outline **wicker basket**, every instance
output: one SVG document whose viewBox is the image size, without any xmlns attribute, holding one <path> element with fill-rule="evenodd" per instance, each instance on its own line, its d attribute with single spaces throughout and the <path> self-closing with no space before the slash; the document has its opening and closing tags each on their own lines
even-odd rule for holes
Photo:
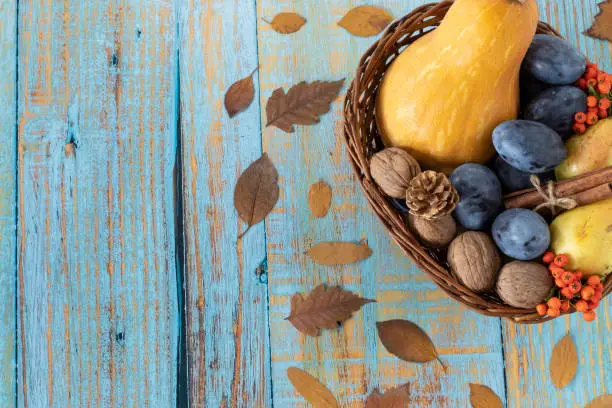
<svg viewBox="0 0 612 408">
<path fill-rule="evenodd" d="M 371 46 L 360 60 L 355 77 L 347 93 L 344 106 L 344 121 L 343 134 L 350 156 L 350 160 L 367 199 L 385 227 L 404 252 L 442 289 L 451 297 L 478 312 L 490 316 L 503 317 L 518 323 L 541 323 L 551 319 L 550 317 L 540 317 L 534 309 L 519 309 L 505 304 L 494 294 L 477 294 L 458 281 L 449 270 L 445 252 L 424 247 L 415 237 L 407 227 L 403 216 L 388 200 L 372 179 L 369 169 L 369 158 L 384 147 L 378 133 L 375 117 L 375 104 L 377 91 L 386 69 L 401 52 L 413 42 L 436 28 L 445 16 L 452 2 L 446 1 L 421 6 L 392 24 L 377 42 Z M 547 24 L 540 22 L 536 32 L 560 36 L 558 32 Z M 612 279 L 608 278 L 605 283 L 604 296 L 612 292 Z"/>
</svg>

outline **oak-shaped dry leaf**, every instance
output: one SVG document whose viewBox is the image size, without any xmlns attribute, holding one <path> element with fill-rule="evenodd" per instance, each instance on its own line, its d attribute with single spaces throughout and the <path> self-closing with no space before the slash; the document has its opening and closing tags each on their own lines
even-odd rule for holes
<svg viewBox="0 0 612 408">
<path fill-rule="evenodd" d="M 344 79 L 337 81 L 315 81 L 309 84 L 305 82 L 301 82 L 291 87 L 285 95 L 283 88 L 278 88 L 273 92 L 266 105 L 267 126 L 274 126 L 288 133 L 294 132 L 294 125 L 312 125 L 319 122 L 319 116 L 328 112 L 331 108 L 331 104 L 338 94 L 344 83 Z"/>
<path fill-rule="evenodd" d="M 440 360 L 434 344 L 426 332 L 417 325 L 407 320 L 396 319 L 383 322 L 377 322 L 378 335 L 383 345 L 387 351 L 405 361 L 419 363 L 425 363 L 433 360 L 437 360 L 445 370 L 445 364 Z"/>
<path fill-rule="evenodd" d="M 264 153 L 259 159 L 254 162 L 242 173 L 237 182 L 234 194 L 234 204 L 240 218 L 249 226 L 239 235 L 239 239 L 254 225 L 262 221 L 273 208 L 277 201 L 279 196 L 278 173 L 276 169 L 266 153 Z"/>
<path fill-rule="evenodd" d="M 600 9 L 600 13 L 596 16 L 594 24 L 586 32 L 586 34 L 592 37 L 612 42 L 612 0 L 608 0 L 599 4 Z"/>
<path fill-rule="evenodd" d="M 270 24 L 273 29 L 277 32 L 281 34 L 289 34 L 297 32 L 307 21 L 304 17 L 294 12 L 281 12 L 274 17 L 272 21 L 263 20 L 267 23 Z"/>
<path fill-rule="evenodd" d="M 386 10 L 373 6 L 359 6 L 350 10 L 337 24 L 342 27 L 354 35 L 362 37 L 367 37 L 379 34 L 379 33 L 393 21 L 393 17 Z"/>
<path fill-rule="evenodd" d="M 501 400 L 493 390 L 487 386 L 479 384 L 469 383 L 470 391 L 470 402 L 473 408 L 504 408 Z"/>
<path fill-rule="evenodd" d="M 330 329 L 337 328 L 341 322 L 349 318 L 365 304 L 375 302 L 375 300 L 365 299 L 351 292 L 335 286 L 327 288 L 322 284 L 315 288 L 307 295 L 297 293 L 291 297 L 291 309 L 290 314 L 286 319 L 299 331 L 310 336 L 315 337 L 319 335 L 319 329 Z"/>
<path fill-rule="evenodd" d="M 316 183 L 312 185 L 309 190 L 308 197 L 308 203 L 310 210 L 314 217 L 321 218 L 325 216 L 330 208 L 332 196 L 332 192 L 331 188 L 328 184 L 321 180 Z"/>
<path fill-rule="evenodd" d="M 254 98 L 254 86 L 252 77 L 258 68 L 254 69 L 250 75 L 237 81 L 230 86 L 225 95 L 224 104 L 230 118 L 234 117 L 238 113 L 244 111 L 252 102 Z"/>
<path fill-rule="evenodd" d="M 592 400 L 585 408 L 612 408 L 612 394 L 606 394 L 608 395 L 603 395 Z"/>
<path fill-rule="evenodd" d="M 374 389 L 372 393 L 368 397 L 365 404 L 365 408 L 408 408 L 410 400 L 410 389 L 409 382 L 388 390 L 382 394 L 380 393 L 378 389 Z"/>
<path fill-rule="evenodd" d="M 306 253 L 314 262 L 323 265 L 344 265 L 360 261 L 366 259 L 372 255 L 372 251 L 365 242 L 361 243 L 343 242 L 322 242 L 310 248 Z"/>
<path fill-rule="evenodd" d="M 559 341 L 554 347 L 550 362 L 550 373 L 552 382 L 556 387 L 561 389 L 568 385 L 574 377 L 576 373 L 578 365 L 578 359 L 576 347 L 569 333 Z"/>
<path fill-rule="evenodd" d="M 287 375 L 289 380 L 299 393 L 316 408 L 338 408 L 339 405 L 336 399 L 329 389 L 317 379 L 303 370 L 295 367 L 289 367 L 287 370 Z"/>
</svg>

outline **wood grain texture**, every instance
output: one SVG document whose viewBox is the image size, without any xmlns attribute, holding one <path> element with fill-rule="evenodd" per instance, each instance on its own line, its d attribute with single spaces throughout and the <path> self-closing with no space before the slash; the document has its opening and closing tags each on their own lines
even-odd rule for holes
<svg viewBox="0 0 612 408">
<path fill-rule="evenodd" d="M 232 83 L 252 72 L 257 65 L 256 17 L 254 1 L 234 0 L 183 0 L 180 4 L 180 84 L 185 242 L 186 328 L 188 363 L 189 402 L 191 407 L 271 407 L 267 305 L 267 287 L 264 276 L 258 277 L 254 272 L 263 261 L 260 271 L 265 272 L 265 232 L 263 223 L 256 225 L 238 242 L 238 234 L 246 228 L 233 206 L 234 186 L 239 175 L 252 162 L 261 156 L 261 146 L 257 73 L 254 74 L 256 99 L 247 110 L 230 119 L 223 106 L 224 93 Z"/>
<path fill-rule="evenodd" d="M 178 314 L 174 242 L 174 221 L 172 173 L 176 135 L 176 28 L 174 0 L 139 1 L 20 0 L 19 5 L 19 95 L 18 168 L 19 172 L 18 283 L 18 399 L 20 407 L 170 407 L 176 400 L 176 359 L 178 331 Z"/>
<path fill-rule="evenodd" d="M 596 322 L 586 323 L 580 315 L 557 319 L 551 322 L 536 326 L 518 326 L 509 322 L 504 322 L 504 347 L 507 370 L 508 408 L 526 408 L 547 406 L 554 407 L 582 407 L 597 396 L 612 392 L 612 339 L 609 334 L 612 329 L 612 300 L 608 297 L 600 305 Z M 551 23 L 567 38 L 576 45 L 591 59 L 609 72 L 612 68 L 610 43 L 592 39 L 582 34 L 591 24 L 598 10 L 595 2 L 588 2 L 581 0 L 565 0 L 561 2 L 546 0 L 539 0 L 541 19 Z M 562 391 L 555 388 L 547 372 L 547 369 L 554 345 L 570 331 L 578 350 L 579 367 L 575 377 Z"/>
<path fill-rule="evenodd" d="M 300 366 L 329 386 L 343 407 L 361 407 L 366 395 L 378 385 L 385 389 L 413 380 L 411 396 L 415 407 L 463 407 L 469 405 L 469 381 L 486 384 L 505 400 L 500 320 L 474 314 L 448 298 L 399 251 L 368 207 L 349 166 L 342 141 L 333 131 L 340 124 L 341 96 L 333 103 L 332 112 L 322 117 L 321 123 L 313 127 L 297 126 L 294 135 L 272 128 L 263 129 L 263 146 L 277 166 L 280 175 L 281 195 L 279 204 L 266 221 L 267 228 L 273 392 L 274 407 L 306 407 L 306 402 L 294 392 L 285 375 L 286 367 Z M 333 0 L 307 2 L 260 0 L 258 4 L 259 28 L 258 32 L 262 107 L 277 87 L 287 88 L 300 81 L 351 79 L 358 60 L 374 38 L 356 38 L 336 24 L 348 10 L 363 3 L 357 1 Z M 326 331 L 319 338 L 304 338 L 284 318 L 289 312 L 291 295 L 296 291 L 307 292 L 321 282 L 340 285 L 364 297 L 376 299 L 378 303 L 365 306 L 339 330 Z M 443 373 L 438 364 L 419 365 L 403 362 L 387 353 L 377 339 L 375 322 L 393 318 L 409 319 L 420 325 L 431 335 L 442 357 L 450 366 L 448 374 Z M 302 253 L 316 243 L 323 241 L 358 241 L 364 236 L 375 253 L 372 257 L 358 264 L 346 266 L 324 266 L 314 264 Z M 307 209 L 308 186 L 322 178 L 328 181 L 335 193 L 329 215 L 316 221 Z M 269 19 L 280 11 L 296 11 L 309 21 L 298 33 L 283 36 L 273 31 L 262 19 Z M 402 15 L 425 1 L 388 0 L 376 2 L 396 16 Z M 262 124 L 267 122 L 262 113 Z"/>
<path fill-rule="evenodd" d="M 3 0 L 0 4 L 0 138 L 2 142 L 0 146 L 0 300 L 0 369 L 0 406 L 9 408 L 15 406 L 16 401 L 15 340 L 15 299 L 16 237 L 15 233 L 16 213 L 16 136 L 16 84 L 17 74 L 16 70 L 17 42 L 16 36 L 17 6 L 16 0 Z"/>
</svg>

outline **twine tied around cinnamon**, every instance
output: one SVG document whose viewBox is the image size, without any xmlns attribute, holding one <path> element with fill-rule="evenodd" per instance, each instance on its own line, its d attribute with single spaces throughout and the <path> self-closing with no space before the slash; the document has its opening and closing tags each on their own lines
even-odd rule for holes
<svg viewBox="0 0 612 408">
<path fill-rule="evenodd" d="M 530 180 L 532 184 L 539 194 L 543 197 L 545 201 L 534 209 L 536 212 L 543 208 L 550 208 L 553 216 L 558 214 L 557 208 L 560 208 L 564 210 L 569 210 L 578 207 L 577 201 L 572 198 L 564 197 L 557 197 L 555 191 L 555 185 L 553 181 L 551 181 L 547 184 L 546 189 L 542 186 L 541 182 L 538 176 L 534 175 L 531 175 Z"/>
</svg>

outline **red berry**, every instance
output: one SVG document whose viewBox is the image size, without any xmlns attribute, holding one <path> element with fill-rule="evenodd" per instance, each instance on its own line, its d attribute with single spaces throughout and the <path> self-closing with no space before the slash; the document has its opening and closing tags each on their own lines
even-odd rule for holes
<svg viewBox="0 0 612 408">
<path fill-rule="evenodd" d="M 574 276 L 576 280 L 581 280 L 583 277 L 583 272 L 579 271 L 575 271 L 577 272 L 574 272 Z"/>
<path fill-rule="evenodd" d="M 548 300 L 547 305 L 551 308 L 555 309 L 559 309 L 561 307 L 561 303 L 560 299 L 556 297 L 553 297 Z"/>
<path fill-rule="evenodd" d="M 591 275 L 587 280 L 587 284 L 590 286 L 594 287 L 594 288 L 601 283 L 601 280 L 599 276 L 597 275 Z"/>
<path fill-rule="evenodd" d="M 593 78 L 587 80 L 587 87 L 593 87 L 595 89 L 597 86 L 597 80 Z"/>
<path fill-rule="evenodd" d="M 610 99 L 606 98 L 601 98 L 598 103 L 598 105 L 599 109 L 603 109 L 606 110 L 610 108 L 611 104 Z"/>
<path fill-rule="evenodd" d="M 593 286 L 595 290 L 596 294 L 598 292 L 603 292 L 603 285 L 600 283 L 598 284 L 594 286 Z"/>
<path fill-rule="evenodd" d="M 588 322 L 590 322 L 596 319 L 596 313 L 593 311 L 591 310 L 584 313 L 583 314 L 584 320 Z"/>
<path fill-rule="evenodd" d="M 608 78 L 608 76 L 606 72 L 602 71 L 598 71 L 597 77 L 596 78 L 598 82 L 598 83 L 602 83 L 606 81 Z"/>
<path fill-rule="evenodd" d="M 576 294 L 581 291 L 582 287 L 582 284 L 579 282 L 581 281 L 573 281 L 567 286 L 573 294 Z"/>
<path fill-rule="evenodd" d="M 560 309 L 556 309 L 550 308 L 547 311 L 547 315 L 551 317 L 556 317 L 560 316 Z"/>
<path fill-rule="evenodd" d="M 586 312 L 589 308 L 588 304 L 586 301 L 582 300 L 578 300 L 575 305 L 577 311 L 580 312 Z"/>
<path fill-rule="evenodd" d="M 567 265 L 569 261 L 567 255 L 563 254 L 558 254 L 554 259 L 554 264 L 560 267 L 563 267 Z"/>
<path fill-rule="evenodd" d="M 588 114 L 593 113 L 593 114 L 597 114 L 599 110 L 597 107 L 592 107 L 594 108 L 588 108 L 587 111 L 587 120 L 588 118 Z"/>
<path fill-rule="evenodd" d="M 589 286 L 586 286 L 581 289 L 581 297 L 585 300 L 589 300 L 594 296 L 595 292 L 593 288 Z"/>
<path fill-rule="evenodd" d="M 598 89 L 600 93 L 605 94 L 609 94 L 612 89 L 612 83 L 608 80 L 606 80 L 606 82 L 598 84 Z"/>
<path fill-rule="evenodd" d="M 565 313 L 566 312 L 569 310 L 570 306 L 570 301 L 568 300 L 563 300 L 561 304 L 560 311 Z"/>
<path fill-rule="evenodd" d="M 586 131 L 586 125 L 582 123 L 575 123 L 572 129 L 576 134 L 584 134 Z"/>
<path fill-rule="evenodd" d="M 553 252 L 549 251 L 547 251 L 543 256 L 543 258 L 542 259 L 544 263 L 548 264 L 552 263 L 555 257 L 555 255 Z M 577 115 L 581 114 L 579 113 L 575 114 Z M 585 116 L 585 121 L 586 119 L 586 114 Z M 583 112 L 582 114 L 584 115 Z"/>
<path fill-rule="evenodd" d="M 594 96 L 588 96 L 587 99 L 587 107 L 592 108 L 596 107 L 598 103 L 598 101 L 596 97 Z"/>
<path fill-rule="evenodd" d="M 598 73 L 597 69 L 593 68 L 587 68 L 586 72 L 585 73 L 585 78 L 588 79 L 594 79 L 596 78 Z"/>
<path fill-rule="evenodd" d="M 576 296 L 575 295 L 569 287 L 565 287 L 561 289 L 561 294 L 567 299 L 572 299 Z"/>
<path fill-rule="evenodd" d="M 536 306 L 537 313 L 541 316 L 545 316 L 548 310 L 548 306 L 545 304 L 540 304 Z"/>
<path fill-rule="evenodd" d="M 598 64 L 596 63 L 591 62 L 587 63 L 586 67 L 587 71 L 589 69 L 593 69 L 597 71 L 598 69 Z"/>
<path fill-rule="evenodd" d="M 566 285 L 574 281 L 574 276 L 572 272 L 566 271 L 561 275 L 561 280 L 565 282 L 566 284 Z"/>
<path fill-rule="evenodd" d="M 596 113 L 592 113 L 592 112 L 587 114 L 587 123 L 588 125 L 592 125 L 596 124 L 599 120 L 598 112 Z"/>
<path fill-rule="evenodd" d="M 574 118 L 576 123 L 585 123 L 587 118 L 586 114 L 583 112 L 579 112 L 575 114 Z M 554 260 L 554 255 L 553 253 L 549 251 L 544 255 L 551 254 L 549 255 L 553 257 Z M 550 262 L 546 262 L 548 263 L 552 262 L 552 259 Z"/>
<path fill-rule="evenodd" d="M 600 304 L 600 300 L 591 300 L 588 302 L 589 308 L 589 309 L 593 310 L 598 308 L 599 304 Z"/>
<path fill-rule="evenodd" d="M 609 114 L 607 109 L 599 109 L 598 113 L 598 117 L 601 119 L 605 119 L 608 118 Z"/>
<path fill-rule="evenodd" d="M 576 82 L 576 86 L 577 86 L 582 90 L 586 90 L 587 88 L 587 80 L 583 78 L 581 78 Z"/>
</svg>

